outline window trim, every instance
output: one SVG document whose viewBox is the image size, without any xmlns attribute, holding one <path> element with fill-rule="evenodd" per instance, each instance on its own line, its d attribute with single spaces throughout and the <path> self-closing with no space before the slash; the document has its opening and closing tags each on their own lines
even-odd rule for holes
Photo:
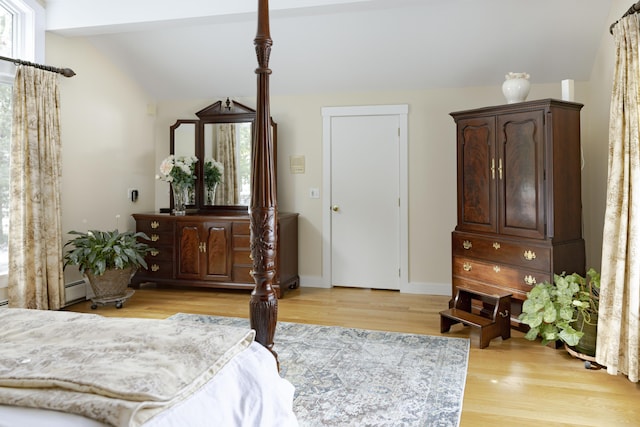
<svg viewBox="0 0 640 427">
<path fill-rule="evenodd" d="M 0 0 L 0 5 L 10 11 L 14 14 L 13 47 L 13 58 L 34 62 L 43 62 L 45 54 L 45 9 L 35 0 Z M 0 61 L 0 83 L 13 85 L 15 71 L 15 67 L 10 62 L 4 61 Z M 4 288 L 8 287 L 8 274 L 0 274 L 0 300 L 3 300 Z"/>
<path fill-rule="evenodd" d="M 14 42 L 14 57 L 30 61 L 43 61 L 44 57 L 45 21 L 45 9 L 35 0 L 0 0 L 0 4 L 15 15 Z"/>
</svg>

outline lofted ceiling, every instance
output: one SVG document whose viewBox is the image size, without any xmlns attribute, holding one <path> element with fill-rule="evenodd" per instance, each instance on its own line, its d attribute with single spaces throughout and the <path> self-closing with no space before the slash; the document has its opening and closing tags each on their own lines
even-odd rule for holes
<svg viewBox="0 0 640 427">
<path fill-rule="evenodd" d="M 608 31 L 611 0 L 271 0 L 270 20 L 273 45 L 270 62 L 272 95 L 339 92 L 390 91 L 435 88 L 501 85 L 507 72 L 529 72 L 532 83 L 555 83 L 565 79 L 588 81 L 602 36 Z M 158 100 L 203 98 L 228 94 L 235 97 L 255 95 L 257 62 L 253 45 L 256 29 L 256 0 L 46 0 L 47 30 L 68 37 L 84 37 L 145 89 L 151 98 Z M 51 64 L 72 68 L 74 64 Z"/>
</svg>

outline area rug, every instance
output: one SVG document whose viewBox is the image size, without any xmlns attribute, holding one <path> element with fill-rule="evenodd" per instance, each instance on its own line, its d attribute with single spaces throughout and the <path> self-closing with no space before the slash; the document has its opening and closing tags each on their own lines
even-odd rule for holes
<svg viewBox="0 0 640 427">
<path fill-rule="evenodd" d="M 469 339 L 386 332 L 329 326 L 279 322 L 276 331 L 274 350 L 278 353 L 282 376 L 295 385 L 294 409 L 301 427 L 329 426 L 459 426 L 468 363 Z M 176 320 L 186 319 L 221 324 L 249 327 L 248 319 L 185 314 L 180 313 L 169 318 Z"/>
</svg>

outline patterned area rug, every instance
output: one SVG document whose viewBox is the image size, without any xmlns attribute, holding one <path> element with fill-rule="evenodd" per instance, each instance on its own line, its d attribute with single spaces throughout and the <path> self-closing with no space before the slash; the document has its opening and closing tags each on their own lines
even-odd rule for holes
<svg viewBox="0 0 640 427">
<path fill-rule="evenodd" d="M 397 333 L 294 323 L 278 322 L 274 348 L 278 354 L 281 367 L 281 374 L 295 386 L 294 408 L 301 427 L 315 426 L 459 426 L 468 361 L 469 339 Z M 185 319 L 239 326 L 249 326 L 248 319 L 230 318 L 179 313 L 169 319 Z"/>
</svg>

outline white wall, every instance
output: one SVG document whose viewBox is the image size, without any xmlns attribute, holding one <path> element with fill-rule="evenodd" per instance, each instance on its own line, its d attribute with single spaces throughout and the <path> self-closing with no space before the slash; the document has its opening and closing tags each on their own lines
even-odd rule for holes
<svg viewBox="0 0 640 427">
<path fill-rule="evenodd" d="M 138 86 L 82 39 L 69 39 L 47 33 L 46 42 L 46 63 L 71 68 L 78 74 L 71 78 L 60 77 L 61 109 L 61 130 L 63 169 L 62 186 L 62 228 L 65 233 L 71 230 L 105 229 L 134 230 L 136 225 L 130 215 L 135 212 L 153 210 L 155 199 L 153 190 L 154 152 L 153 137 L 155 118 L 147 113 L 148 99 Z M 139 190 L 140 197 L 135 204 L 127 199 L 127 189 L 134 187 Z"/>
<path fill-rule="evenodd" d="M 583 134 L 583 142 L 585 161 L 585 166 L 582 177 L 583 183 L 583 198 L 585 230 L 585 239 L 587 243 L 587 257 L 588 265 L 600 270 L 601 266 L 601 259 L 608 166 L 608 139 L 610 103 L 614 69 L 615 65 L 615 48 L 613 36 L 607 31 L 602 36 L 600 45 L 590 79 L 590 96 L 588 100 L 589 108 L 586 118 L 586 130 Z M 629 8 L 631 4 L 628 0 L 614 0 L 611 9 L 608 22 L 612 23 L 618 20 Z"/>
<path fill-rule="evenodd" d="M 451 279 L 450 238 L 456 219 L 455 127 L 449 112 L 505 103 L 500 86 L 398 92 L 311 94 L 296 96 L 271 96 L 271 112 L 278 125 L 278 193 L 280 210 L 300 212 L 300 236 L 299 266 L 303 286 L 312 286 L 322 282 L 322 199 L 310 199 L 307 192 L 310 187 L 322 188 L 322 107 L 387 104 L 409 104 L 409 242 L 410 286 L 417 291 L 444 286 L 447 290 Z M 154 180 L 159 161 L 168 154 L 170 125 L 177 119 L 196 118 L 194 113 L 215 101 L 233 96 L 220 88 L 220 95 L 204 99 L 152 103 L 138 87 L 82 39 L 69 39 L 49 34 L 47 38 L 47 64 L 72 67 L 79 75 L 62 82 L 62 114 L 64 175 L 63 186 L 63 229 L 114 228 L 116 215 L 120 215 L 119 228 L 134 227 L 129 214 L 168 206 L 168 185 Z M 576 101 L 586 104 L 582 114 L 582 129 L 585 164 L 583 175 L 583 203 L 588 265 L 599 267 L 606 172 L 606 140 L 612 47 L 609 33 L 603 34 L 601 51 L 590 82 L 576 82 Z M 527 99 L 561 98 L 560 83 L 540 85 L 532 75 L 532 91 Z M 288 167 L 290 155 L 306 156 L 306 174 L 289 174 Z M 134 186 L 140 190 L 140 200 L 135 204 L 126 201 L 126 188 Z M 255 108 L 255 100 L 238 98 L 239 102 Z M 157 111 L 155 118 L 147 113 L 149 106 Z"/>
</svg>

